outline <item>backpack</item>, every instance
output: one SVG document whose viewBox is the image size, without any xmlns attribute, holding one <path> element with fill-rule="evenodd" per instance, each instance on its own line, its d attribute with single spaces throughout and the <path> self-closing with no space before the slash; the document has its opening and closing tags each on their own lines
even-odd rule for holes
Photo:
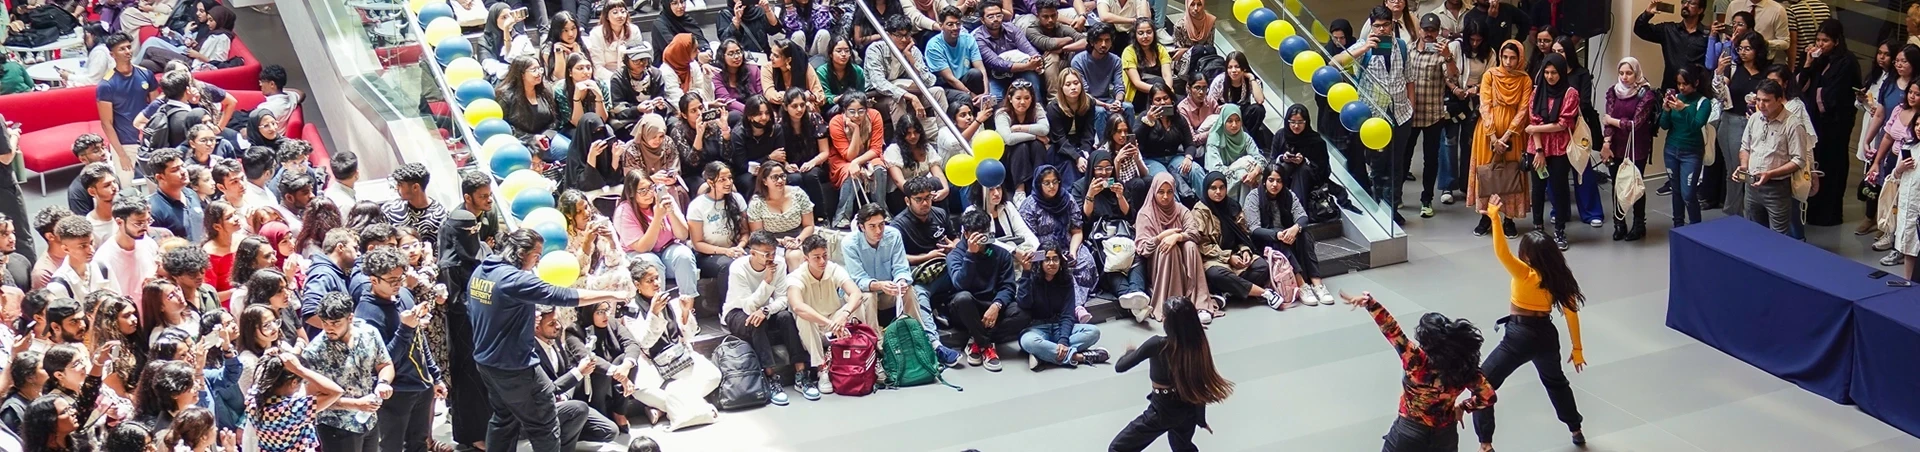
<svg viewBox="0 0 1920 452">
<path fill-rule="evenodd" d="M 936 381 L 960 391 L 964 389 L 945 381 L 942 375 L 944 368 L 939 362 L 932 346 L 926 338 L 925 331 L 919 321 L 903 315 L 885 328 L 882 346 L 881 366 L 888 378 L 884 383 L 886 388 L 894 388 L 925 385 Z"/>
<path fill-rule="evenodd" d="M 1187 56 L 1189 62 L 1188 67 L 1188 73 L 1197 75 L 1203 79 L 1211 80 L 1217 75 L 1225 71 L 1225 58 L 1219 54 L 1218 49 L 1211 45 L 1198 45 L 1188 50 Z"/>
<path fill-rule="evenodd" d="M 1273 248 L 1266 248 L 1265 253 L 1269 261 L 1270 284 L 1271 290 L 1278 293 L 1282 301 L 1275 309 L 1282 309 L 1295 301 L 1300 291 L 1301 283 L 1290 261 L 1286 254 Z M 1305 237 L 1300 237 L 1295 240 L 1305 239 Z"/>
<path fill-rule="evenodd" d="M 876 349 L 879 344 L 878 337 L 872 327 L 863 323 L 854 322 L 846 325 L 847 335 L 831 339 L 829 343 L 829 356 L 827 362 L 829 378 L 835 394 L 850 396 L 861 396 L 869 394 L 874 391 L 878 377 L 876 373 L 877 363 Z"/>
<path fill-rule="evenodd" d="M 769 401 L 766 378 L 759 360 L 749 343 L 735 336 L 730 335 L 725 337 L 713 353 L 712 360 L 720 371 L 721 377 L 716 394 L 716 407 L 729 410 L 765 406 Z"/>
<path fill-rule="evenodd" d="M 185 142 L 185 130 L 177 130 L 173 127 L 175 116 L 191 111 L 195 107 L 178 105 L 173 102 L 163 101 L 142 129 L 140 145 L 147 150 L 153 150 L 178 147 Z"/>
</svg>

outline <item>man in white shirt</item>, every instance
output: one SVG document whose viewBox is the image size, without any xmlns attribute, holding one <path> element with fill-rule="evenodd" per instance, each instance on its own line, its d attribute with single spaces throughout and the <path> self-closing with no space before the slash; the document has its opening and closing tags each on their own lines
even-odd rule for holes
<svg viewBox="0 0 1920 452">
<path fill-rule="evenodd" d="M 1441 5 L 1428 12 L 1435 15 L 1440 19 L 1441 42 L 1445 42 L 1459 36 L 1465 25 L 1465 16 L 1469 10 L 1466 6 L 1464 0 L 1445 0 Z"/>
<path fill-rule="evenodd" d="M 805 256 L 806 265 L 787 276 L 787 299 L 795 301 L 790 303 L 797 324 L 802 345 L 811 357 L 814 371 L 801 374 L 796 386 L 808 400 L 817 400 L 820 393 L 830 393 L 832 389 L 829 382 L 816 373 L 827 364 L 827 338 L 847 335 L 845 327 L 851 320 L 858 320 L 875 328 L 879 328 L 875 306 L 842 266 L 828 259 L 827 239 L 817 234 L 808 237 L 802 242 L 801 249 Z M 814 385 L 819 386 L 817 391 L 808 390 Z M 884 214 L 880 218 L 884 223 Z"/>
<path fill-rule="evenodd" d="M 325 195 L 337 208 L 343 212 L 349 211 L 357 202 L 357 193 L 354 187 L 358 180 L 359 160 L 353 151 L 342 151 L 330 157 L 330 170 L 335 182 L 328 185 L 325 191 Z"/>
<path fill-rule="evenodd" d="M 114 233 L 115 225 L 111 211 L 114 201 L 120 190 L 119 181 L 112 166 L 105 162 L 91 163 L 82 169 L 80 178 L 87 194 L 92 201 L 93 208 L 84 218 L 89 224 L 94 242 L 101 243 L 111 240 Z"/>
<path fill-rule="evenodd" d="M 746 244 L 748 259 L 735 259 L 729 268 L 727 297 L 722 309 L 721 322 L 729 333 L 750 343 L 766 371 L 770 403 L 783 406 L 789 402 L 775 370 L 782 364 L 790 364 L 797 374 L 802 374 L 811 361 L 805 349 L 793 313 L 789 308 L 787 271 L 784 258 L 776 258 L 776 239 L 765 231 L 756 231 L 750 235 Z M 771 348 L 776 342 L 785 345 L 789 358 L 787 363 L 780 362 Z M 808 389 L 797 384 L 795 389 L 804 392 Z"/>
<path fill-rule="evenodd" d="M 1341 53 L 1334 55 L 1333 60 L 1340 65 L 1355 63 L 1358 67 L 1358 87 L 1362 98 L 1393 126 L 1392 140 L 1378 152 L 1370 153 L 1371 190 L 1375 198 L 1398 208 L 1401 201 L 1401 181 L 1407 171 L 1405 157 L 1414 140 L 1411 122 L 1413 111 L 1411 95 L 1415 90 L 1410 68 L 1411 45 L 1409 41 L 1386 38 L 1395 35 L 1398 22 L 1387 6 L 1373 8 L 1369 16 L 1373 32 Z M 1397 222 L 1405 222 L 1396 211 L 1393 218 Z"/>
<path fill-rule="evenodd" d="M 254 208 L 275 206 L 277 201 L 264 185 L 274 175 L 274 171 L 279 165 L 275 150 L 256 146 L 246 150 L 241 160 L 243 171 L 243 178 L 244 194 L 239 207 L 242 212 L 249 212 Z"/>
<path fill-rule="evenodd" d="M 306 172 L 287 172 L 282 175 L 277 183 L 277 188 L 280 192 L 279 202 L 272 205 L 281 213 L 286 224 L 293 230 L 297 230 L 302 227 L 301 218 L 315 197 L 313 180 Z M 350 205 L 344 209 L 351 209 Z"/>
<path fill-rule="evenodd" d="M 272 112 L 275 118 L 284 118 L 304 100 L 305 94 L 296 89 L 286 88 L 288 76 L 284 68 L 278 65 L 266 65 L 261 68 L 258 81 L 261 93 L 265 95 L 265 100 L 255 108 Z"/>
<path fill-rule="evenodd" d="M 92 260 L 96 251 L 91 225 L 86 218 L 79 216 L 70 216 L 60 220 L 55 227 L 55 233 L 67 255 L 59 268 L 55 269 L 46 288 L 58 294 L 75 299 L 97 290 L 117 290 L 107 269 L 102 266 L 93 265 Z"/>
<path fill-rule="evenodd" d="M 147 237 L 152 221 L 150 205 L 146 199 L 131 197 L 119 197 L 111 208 L 117 229 L 111 241 L 101 244 L 93 254 L 92 267 L 106 269 L 113 284 L 120 294 L 130 296 L 140 293 L 145 280 L 157 273 L 159 258 L 159 247 L 157 241 Z"/>
</svg>

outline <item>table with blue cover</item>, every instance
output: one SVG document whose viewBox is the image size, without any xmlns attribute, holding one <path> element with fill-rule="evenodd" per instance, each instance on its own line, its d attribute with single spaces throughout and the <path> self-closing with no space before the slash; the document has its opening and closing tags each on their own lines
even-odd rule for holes
<svg viewBox="0 0 1920 452">
<path fill-rule="evenodd" d="M 1855 367 L 1849 392 L 1852 399 L 1861 410 L 1912 435 L 1920 436 L 1920 358 L 1920 326 L 1920 288 L 1911 288 L 1872 298 L 1855 305 Z"/>
<path fill-rule="evenodd" d="M 1744 218 L 1730 217 L 1680 228 L 1672 233 L 1669 305 L 1666 324 L 1726 353 L 1838 403 L 1850 403 L 1849 389 L 1854 369 L 1854 303 L 1896 291 L 1884 282 L 1895 277 L 1869 278 L 1874 269 L 1785 236 Z"/>
</svg>

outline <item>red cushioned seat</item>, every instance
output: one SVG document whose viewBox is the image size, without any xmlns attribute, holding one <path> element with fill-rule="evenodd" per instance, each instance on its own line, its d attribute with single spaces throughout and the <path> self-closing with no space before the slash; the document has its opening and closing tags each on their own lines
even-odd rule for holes
<svg viewBox="0 0 1920 452">
<path fill-rule="evenodd" d="M 330 154 L 325 145 L 322 138 L 316 128 L 312 123 L 306 123 L 299 131 L 300 133 L 296 137 L 306 141 L 311 144 L 313 149 L 309 161 L 314 167 L 325 169 L 330 168 Z"/>
</svg>

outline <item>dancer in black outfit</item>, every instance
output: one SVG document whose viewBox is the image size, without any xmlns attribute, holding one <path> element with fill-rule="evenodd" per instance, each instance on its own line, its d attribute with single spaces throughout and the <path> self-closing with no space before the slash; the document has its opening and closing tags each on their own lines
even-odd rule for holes
<svg viewBox="0 0 1920 452">
<path fill-rule="evenodd" d="M 1219 375 L 1213 364 L 1210 347 L 1195 306 L 1185 297 L 1174 296 L 1165 302 L 1165 336 L 1153 336 L 1137 348 L 1132 347 L 1116 364 L 1116 372 L 1125 372 L 1144 361 L 1148 361 L 1153 389 L 1148 397 L 1149 407 L 1125 427 L 1110 443 L 1109 452 L 1141 451 L 1163 434 L 1167 434 L 1172 449 L 1176 452 L 1199 451 L 1192 441 L 1196 426 L 1213 433 L 1205 418 L 1205 405 L 1220 403 L 1231 395 L 1234 384 Z"/>
</svg>

